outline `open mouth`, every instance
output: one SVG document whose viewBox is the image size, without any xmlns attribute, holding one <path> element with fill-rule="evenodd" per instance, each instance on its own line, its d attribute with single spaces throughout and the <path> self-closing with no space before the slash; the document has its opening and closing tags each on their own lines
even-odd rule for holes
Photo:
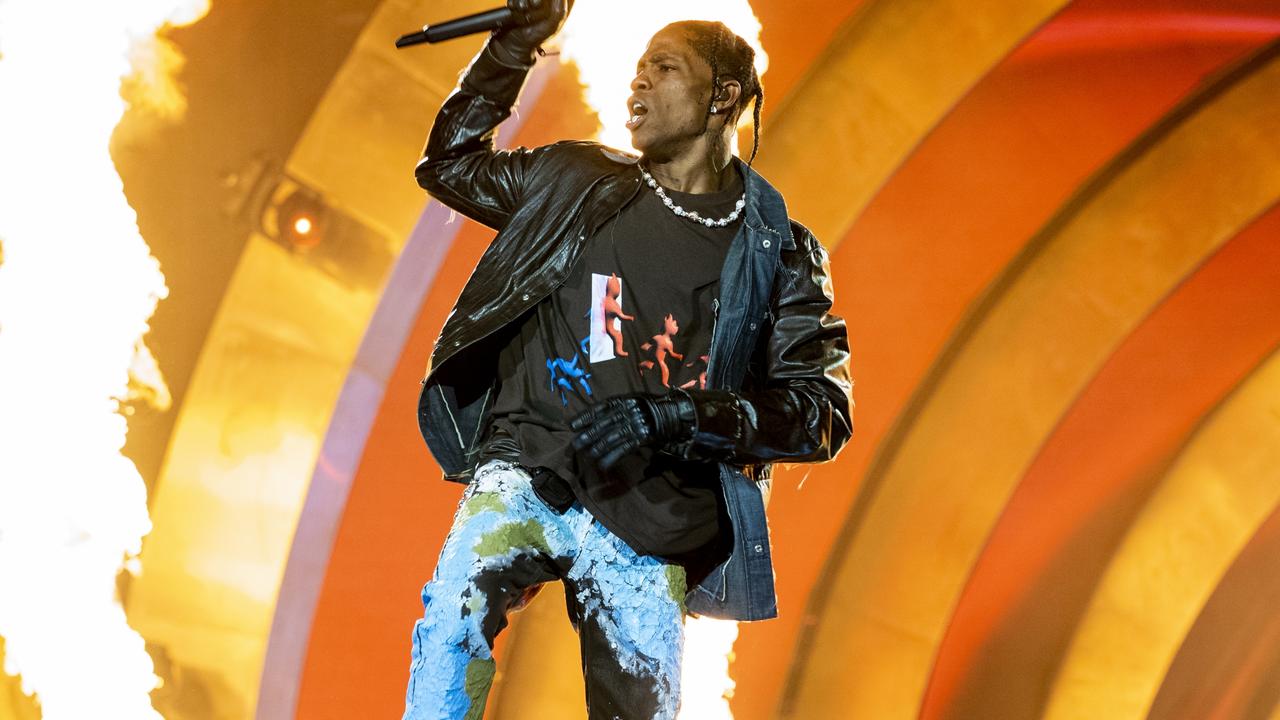
<svg viewBox="0 0 1280 720">
<path fill-rule="evenodd" d="M 642 124 L 647 113 L 648 109 L 640 100 L 630 100 L 628 109 L 630 114 L 629 120 L 626 123 L 626 127 L 630 130 L 634 130 Z"/>
</svg>

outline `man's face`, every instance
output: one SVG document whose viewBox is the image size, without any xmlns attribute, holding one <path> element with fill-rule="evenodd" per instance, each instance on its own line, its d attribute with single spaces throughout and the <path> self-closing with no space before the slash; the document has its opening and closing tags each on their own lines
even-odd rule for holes
<svg viewBox="0 0 1280 720">
<path fill-rule="evenodd" d="M 637 65 L 637 73 L 631 84 L 632 94 L 628 101 L 628 128 L 631 132 L 633 145 L 641 152 L 664 161 L 688 148 L 706 129 L 707 105 L 710 100 L 710 66 L 694 53 L 680 30 L 666 28 L 653 37 Z"/>
</svg>

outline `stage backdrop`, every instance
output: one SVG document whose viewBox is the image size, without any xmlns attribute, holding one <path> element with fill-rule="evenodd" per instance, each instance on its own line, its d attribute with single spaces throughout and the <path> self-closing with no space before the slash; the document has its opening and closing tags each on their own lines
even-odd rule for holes
<svg viewBox="0 0 1280 720">
<path fill-rule="evenodd" d="M 785 194 L 791 216 L 810 227 L 831 253 L 837 312 L 849 323 L 856 404 L 854 439 L 834 463 L 779 468 L 770 509 L 781 618 L 740 627 L 730 667 L 734 718 L 1273 720 L 1280 716 L 1280 162 L 1280 6 L 1269 0 L 753 0 L 769 62 L 757 168 Z M 425 22 L 484 9 L 492 2 L 385 0 L 307 13 L 308 34 L 347 33 L 326 58 L 289 57 L 314 90 L 275 113 L 241 102 L 226 113 L 255 128 L 289 116 L 296 128 L 233 163 L 230 191 L 200 201 L 252 221 L 228 224 L 198 331 L 153 346 L 191 360 L 171 422 L 155 435 L 152 519 L 139 577 L 124 592 L 130 622 L 145 636 L 166 685 L 154 698 L 166 718 L 315 718 L 398 717 L 407 678 L 411 626 L 461 489 L 443 482 L 415 427 L 416 392 L 435 336 L 492 233 L 428 200 L 411 175 L 434 114 L 479 46 L 478 38 L 396 52 L 393 38 Z M 517 618 L 502 640 L 489 718 L 582 718 L 576 645 L 558 592 L 546 592 Z M 581 94 L 579 69 L 553 55 L 541 60 L 498 141 L 504 148 L 595 136 L 598 121 Z M 325 222 L 317 246 L 302 249 L 271 226 L 295 193 Z M 222 41 L 216 22 L 235 15 L 216 0 L 207 21 L 186 31 L 195 68 L 210 67 Z M 176 209 L 140 202 L 141 224 L 181 231 Z M 125 179 L 162 173 L 141 149 L 119 160 Z M 207 102 L 234 104 L 226 87 Z"/>
</svg>

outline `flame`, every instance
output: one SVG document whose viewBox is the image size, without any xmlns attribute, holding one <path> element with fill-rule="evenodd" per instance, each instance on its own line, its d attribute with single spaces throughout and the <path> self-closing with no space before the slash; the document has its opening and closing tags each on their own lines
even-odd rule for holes
<svg viewBox="0 0 1280 720">
<path fill-rule="evenodd" d="M 575 5 L 560 35 L 561 61 L 575 63 L 584 87 L 584 100 L 595 111 L 600 125 L 596 139 L 613 147 L 631 148 L 630 135 L 624 124 L 627 119 L 626 103 L 636 64 L 653 34 L 670 22 L 692 19 L 719 20 L 748 42 L 755 51 L 755 67 L 762 78 L 768 66 L 768 58 L 760 42 L 761 24 L 746 0 L 649 0 L 637 12 L 620 17 L 619 6 L 610 2 L 580 2 Z M 684 688 L 680 718 L 704 720 L 733 719 L 728 702 L 735 684 L 728 674 L 738 630 L 737 622 L 692 617 L 687 623 L 682 684 Z M 750 123 L 751 113 L 745 111 L 740 118 L 739 129 Z M 732 148 L 737 152 L 736 136 Z"/>
<path fill-rule="evenodd" d="M 180 61 L 177 52 L 154 34 L 162 26 L 196 21 L 207 9 L 207 0 L 60 3 L 49 0 L 0 1 L 0 159 L 0 459 L 0 634 L 5 640 L 5 673 L 21 675 L 23 691 L 37 695 L 44 718 L 159 718 L 148 695 L 159 684 L 142 639 L 129 627 L 115 590 L 121 568 L 135 566 L 142 538 L 150 529 L 144 484 L 133 464 L 121 454 L 127 427 L 118 407 L 132 397 L 165 407 L 170 397 L 153 358 L 142 341 L 155 306 L 167 293 L 159 267 L 139 233 L 107 146 L 126 105 L 122 90 L 165 115 L 179 115 L 184 104 L 168 72 Z"/>
<path fill-rule="evenodd" d="M 677 720 L 733 720 L 729 704 L 735 685 L 729 674 L 729 668 L 734 656 L 733 647 L 738 635 L 738 622 L 700 617 L 687 620 L 685 631 L 685 648 L 682 666 L 682 701 Z"/>
<path fill-rule="evenodd" d="M 597 115 L 600 125 L 597 137 L 601 142 L 614 147 L 631 148 L 630 135 L 624 124 L 627 119 L 626 101 L 631 92 L 630 83 L 635 74 L 635 67 L 651 37 L 667 23 L 682 20 L 718 20 L 747 41 L 755 51 L 755 68 L 762 79 L 768 65 L 768 58 L 760 42 L 761 24 L 746 0 L 651 0 L 623 18 L 618 4 L 601 1 L 576 3 L 560 35 L 561 60 L 576 62 L 584 88 L 584 99 Z M 739 129 L 750 124 L 751 112 L 743 112 L 740 118 Z M 732 145 L 736 154 L 737 140 Z"/>
</svg>

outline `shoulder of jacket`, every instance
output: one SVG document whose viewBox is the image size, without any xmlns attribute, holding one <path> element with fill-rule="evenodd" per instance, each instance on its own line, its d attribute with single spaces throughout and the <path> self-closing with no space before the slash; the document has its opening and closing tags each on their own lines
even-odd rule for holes
<svg viewBox="0 0 1280 720">
<path fill-rule="evenodd" d="M 815 261 L 820 263 L 828 259 L 827 251 L 821 241 L 805 226 L 794 219 L 789 218 L 790 226 L 795 244 L 795 252 L 799 255 L 811 255 Z"/>
<path fill-rule="evenodd" d="M 633 165 L 638 162 L 639 157 L 630 153 L 607 146 L 595 141 L 583 140 L 562 140 L 544 147 L 550 154 L 566 162 L 584 162 L 604 166 Z"/>
<path fill-rule="evenodd" d="M 795 244 L 795 249 L 799 252 L 807 252 L 818 242 L 813 234 L 806 226 L 794 219 L 788 218 L 790 228 Z"/>
<path fill-rule="evenodd" d="M 542 159 L 539 163 L 543 172 L 549 172 L 566 180 L 570 178 L 589 180 L 605 176 L 619 174 L 636 162 L 639 158 L 596 142 L 583 140 L 564 140 L 540 147 Z"/>
<path fill-rule="evenodd" d="M 788 218 L 791 230 L 798 244 L 805 238 L 812 238 L 812 232 L 804 225 L 793 218 Z M 811 240 L 803 240 L 807 242 L 811 242 Z"/>
</svg>

